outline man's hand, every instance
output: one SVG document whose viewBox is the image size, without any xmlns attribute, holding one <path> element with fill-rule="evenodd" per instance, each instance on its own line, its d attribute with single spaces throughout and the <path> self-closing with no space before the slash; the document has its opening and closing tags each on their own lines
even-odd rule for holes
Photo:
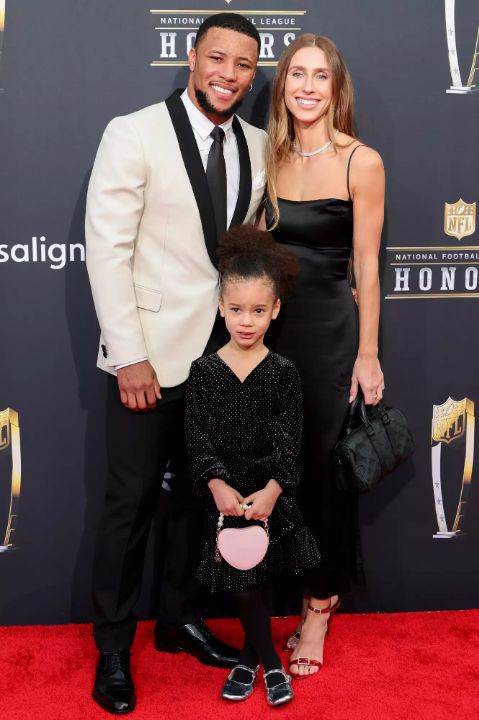
<svg viewBox="0 0 479 720">
<path fill-rule="evenodd" d="M 161 400 L 161 395 L 160 386 L 153 368 L 147 359 L 121 368 L 117 370 L 117 378 L 120 394 L 121 401 L 124 406 L 134 411 L 145 411 L 156 408 L 156 399 Z"/>
<path fill-rule="evenodd" d="M 214 478 L 208 482 L 208 486 L 212 493 L 218 511 L 226 516 L 240 516 L 244 515 L 244 511 L 242 507 L 243 501 L 242 495 L 223 480 L 218 478 Z"/>
<path fill-rule="evenodd" d="M 274 480 L 270 480 L 262 490 L 253 493 L 244 500 L 244 504 L 251 504 L 251 506 L 245 513 L 246 520 L 258 520 L 265 521 L 271 514 L 278 498 L 282 492 L 281 486 Z"/>
</svg>

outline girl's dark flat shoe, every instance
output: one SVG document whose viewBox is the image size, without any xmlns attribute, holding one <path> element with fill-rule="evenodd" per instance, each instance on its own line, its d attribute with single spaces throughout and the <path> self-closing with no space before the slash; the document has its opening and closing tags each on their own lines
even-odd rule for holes
<svg viewBox="0 0 479 720">
<path fill-rule="evenodd" d="M 279 669 L 274 669 L 269 671 L 264 674 L 264 678 L 266 690 L 267 701 L 270 706 L 276 706 L 281 705 L 292 700 L 294 696 L 291 684 L 291 677 L 287 675 L 283 668 Z M 282 676 L 283 680 L 273 686 L 269 686 L 267 682 L 267 677 L 273 674 L 277 674 Z"/>
<path fill-rule="evenodd" d="M 230 672 L 221 692 L 221 697 L 226 700 L 233 701 L 241 701 L 247 699 L 252 694 L 257 673 L 259 669 L 258 665 L 254 670 L 243 665 L 238 664 Z M 241 682 L 234 679 L 235 672 L 239 669 L 241 669 L 251 674 L 251 682 Z"/>
</svg>

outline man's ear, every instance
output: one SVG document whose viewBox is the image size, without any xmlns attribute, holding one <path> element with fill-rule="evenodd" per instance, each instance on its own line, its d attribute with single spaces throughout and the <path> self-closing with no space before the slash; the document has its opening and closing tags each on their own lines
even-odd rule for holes
<svg viewBox="0 0 479 720">
<path fill-rule="evenodd" d="M 272 318 L 273 320 L 277 318 L 280 311 L 281 306 L 281 302 L 280 298 L 276 298 L 274 302 L 272 314 Z"/>
<path fill-rule="evenodd" d="M 196 60 L 196 52 L 195 48 L 193 48 L 189 51 L 188 56 L 188 62 L 190 71 L 193 72 L 195 68 Z"/>
</svg>

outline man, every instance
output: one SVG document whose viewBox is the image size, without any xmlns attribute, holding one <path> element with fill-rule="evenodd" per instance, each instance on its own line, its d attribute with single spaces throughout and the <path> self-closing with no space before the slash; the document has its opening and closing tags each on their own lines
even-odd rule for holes
<svg viewBox="0 0 479 720">
<path fill-rule="evenodd" d="M 263 152 L 266 134 L 233 115 L 253 83 L 259 52 L 259 33 L 244 17 L 230 12 L 210 16 L 198 30 L 195 47 L 189 54 L 190 75 L 187 90 L 131 115 L 114 119 L 107 127 L 98 151 L 89 186 L 86 223 L 87 265 L 101 331 L 98 365 L 109 373 L 107 400 L 107 434 L 108 472 L 106 498 L 96 546 L 93 589 L 96 617 L 94 636 L 100 655 L 93 696 L 102 707 L 112 713 L 130 712 L 136 701 L 130 672 L 129 653 L 136 627 L 132 609 L 139 595 L 146 542 L 164 473 L 170 461 L 175 473 L 169 522 L 167 555 L 155 640 L 156 649 L 171 652 L 188 651 L 206 664 L 228 667 L 237 663 L 238 652 L 213 637 L 202 621 L 195 572 L 201 550 L 201 516 L 192 495 L 186 464 L 183 429 L 183 388 L 192 360 L 216 348 L 213 328 L 217 312 L 218 275 L 215 254 L 217 238 L 229 226 L 253 220 L 264 191 Z"/>
</svg>

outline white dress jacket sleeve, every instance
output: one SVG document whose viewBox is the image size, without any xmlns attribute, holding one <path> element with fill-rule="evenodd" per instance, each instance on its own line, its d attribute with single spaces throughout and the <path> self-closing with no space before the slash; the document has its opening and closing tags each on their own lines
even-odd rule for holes
<svg viewBox="0 0 479 720">
<path fill-rule="evenodd" d="M 132 266 L 133 257 L 144 206 L 144 190 L 147 179 L 147 167 L 141 142 L 136 129 L 128 117 L 117 117 L 110 122 L 106 129 L 99 147 L 90 180 L 87 198 L 86 221 L 86 262 L 95 306 L 102 333 L 107 365 L 115 366 L 126 364 L 136 358 L 149 357 L 139 317 L 133 279 Z"/>
</svg>

